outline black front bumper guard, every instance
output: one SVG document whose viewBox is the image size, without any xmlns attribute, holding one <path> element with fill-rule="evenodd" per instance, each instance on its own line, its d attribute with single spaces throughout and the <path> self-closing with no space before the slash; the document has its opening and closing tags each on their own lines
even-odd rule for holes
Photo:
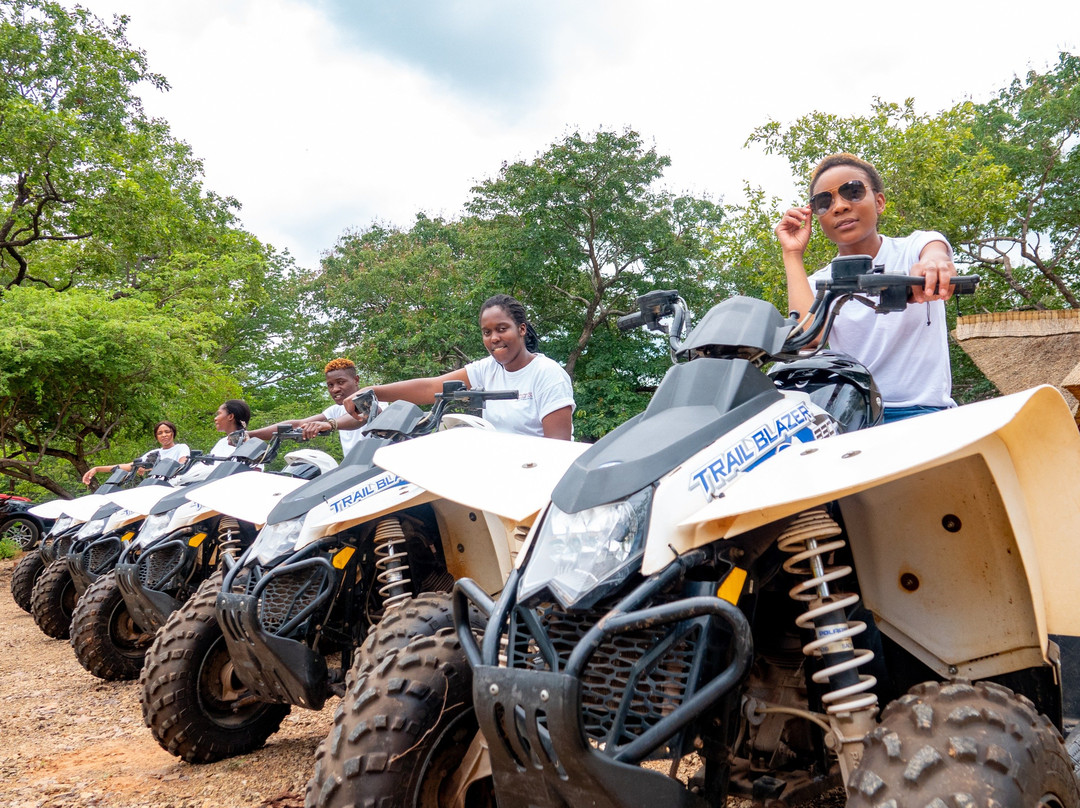
<svg viewBox="0 0 1080 808">
<path fill-rule="evenodd" d="M 115 567 L 123 549 L 123 544 L 119 534 L 109 534 L 89 541 L 84 545 L 80 542 L 73 544 L 66 557 L 68 565 L 76 590 L 80 596 L 97 580 Z"/>
<path fill-rule="evenodd" d="M 226 576 L 226 586 L 217 598 L 217 614 L 236 674 L 256 697 L 265 702 L 292 704 L 314 710 L 321 709 L 330 693 L 329 670 L 324 656 L 302 641 L 288 637 L 316 614 L 321 614 L 336 589 L 338 573 L 329 561 L 321 557 L 312 557 L 284 564 L 269 570 L 248 594 L 229 591 L 233 575 Z M 317 595 L 271 633 L 263 627 L 259 614 L 259 600 L 276 577 L 295 576 L 310 570 L 307 587 L 317 588 Z"/>
<path fill-rule="evenodd" d="M 691 597 L 650 607 L 624 611 L 622 607 L 660 589 L 661 579 L 669 581 L 682 573 L 669 571 L 649 581 L 612 610 L 582 637 L 561 673 L 485 665 L 486 658 L 496 659 L 498 629 L 509 610 L 502 597 L 497 605 L 473 582 L 465 578 L 455 584 L 453 605 L 458 636 L 473 668 L 473 694 L 478 723 L 488 743 L 497 798 L 504 805 L 527 804 L 536 808 L 561 808 L 566 805 L 590 805 L 599 808 L 623 808 L 661 805 L 702 808 L 708 804 L 679 781 L 637 764 L 717 703 L 744 679 L 753 655 L 752 632 L 745 615 L 733 605 L 716 597 Z M 731 633 L 727 667 L 632 741 L 617 747 L 600 749 L 588 741 L 582 718 L 582 676 L 596 649 L 616 635 L 702 617 L 714 617 L 727 624 Z M 483 655 L 467 619 L 469 602 L 492 619 L 485 634 Z M 516 592 L 517 571 L 513 572 L 503 595 Z"/>
<path fill-rule="evenodd" d="M 185 538 L 170 538 L 154 544 L 142 552 L 133 563 L 124 558 L 116 565 L 116 579 L 131 617 L 142 630 L 151 633 L 163 626 L 168 618 L 181 604 L 176 595 L 181 585 L 189 576 L 196 560 L 197 550 L 188 544 L 187 537 L 190 529 L 185 529 Z"/>
</svg>

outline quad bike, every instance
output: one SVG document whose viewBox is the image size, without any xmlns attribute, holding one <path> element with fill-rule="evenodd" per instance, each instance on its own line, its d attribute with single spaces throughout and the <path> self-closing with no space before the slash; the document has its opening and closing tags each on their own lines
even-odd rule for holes
<svg viewBox="0 0 1080 808">
<path fill-rule="evenodd" d="M 61 506 L 65 514 L 70 515 L 79 523 L 76 528 L 62 532 L 54 530 L 40 548 L 43 568 L 33 584 L 30 602 L 30 611 L 38 626 L 46 636 L 58 639 L 68 639 L 73 610 L 81 595 L 96 577 L 97 570 L 114 562 L 117 555 L 112 546 L 132 537 L 143 517 L 140 513 L 125 508 L 109 498 L 131 493 L 136 489 L 101 494 L 102 486 L 97 493 L 86 495 Z M 134 460 L 130 471 L 117 478 L 117 485 L 124 484 L 141 470 L 146 471 L 146 476 L 137 486 L 138 490 L 148 489 L 153 496 L 160 496 L 168 490 L 169 479 L 184 470 L 180 464 L 170 459 L 157 461 L 157 452 L 151 452 L 147 457 Z M 109 479 L 108 485 L 117 476 L 118 468 Z"/>
<path fill-rule="evenodd" d="M 1080 514 L 1080 440 L 1063 399 L 1049 387 L 882 426 L 823 437 L 821 412 L 798 393 L 775 387 L 757 365 L 789 358 L 814 337 L 827 338 L 835 304 L 885 289 L 923 282 L 834 265 L 834 281 L 819 294 L 807 332 L 758 301 L 738 299 L 719 304 L 676 349 L 691 360 L 670 370 L 646 411 L 592 446 L 557 485 L 497 603 L 467 580 L 455 585 L 456 633 L 423 639 L 352 673 L 348 693 L 318 754 L 307 805 L 339 806 L 363 797 L 384 805 L 467 805 L 492 784 L 500 805 L 723 806 L 731 793 L 771 807 L 805 805 L 829 788 L 844 785 L 849 806 L 1076 806 L 1080 793 L 1061 735 L 1061 695 L 1057 650 L 1046 633 L 1076 634 L 1080 618 L 1074 582 L 1080 551 L 1072 536 Z M 445 496 L 450 489 L 393 446 L 376 458 L 386 468 Z M 643 303 L 641 319 L 651 323 L 681 307 L 671 299 Z M 491 617 L 479 642 L 464 609 L 470 604 Z"/>
<path fill-rule="evenodd" d="M 33 588 L 44 569 L 54 561 L 61 545 L 65 553 L 79 525 L 86 521 L 100 505 L 107 503 L 104 494 L 122 489 L 136 478 L 136 469 L 127 470 L 117 467 L 98 490 L 100 494 L 91 494 L 72 500 L 52 500 L 30 508 L 27 513 L 50 526 L 37 546 L 24 553 L 13 571 L 11 589 L 16 604 L 26 612 L 31 612 Z"/>
<path fill-rule="evenodd" d="M 151 507 L 181 487 L 201 481 L 209 473 L 206 466 L 231 460 L 231 457 L 213 457 L 194 451 L 184 464 L 171 459 L 158 459 L 156 451 L 132 462 L 132 478 L 140 470 L 148 470 L 145 477 L 133 488 L 101 494 L 101 487 L 97 493 L 78 498 L 65 508 L 91 514 L 73 534 L 66 534 L 57 541 L 43 543 L 42 560 L 47 564 L 35 584 L 31 598 L 31 612 L 44 634 L 57 639 L 69 639 L 74 609 L 81 597 L 92 584 L 115 566 L 123 546 L 135 536 Z"/>
<path fill-rule="evenodd" d="M 141 679 L 144 719 L 161 746 L 188 762 L 207 762 L 252 751 L 274 733 L 293 705 L 320 710 L 331 695 L 342 695 L 344 675 L 363 642 L 372 654 L 451 624 L 449 591 L 454 579 L 469 572 L 491 593 L 500 590 L 526 527 L 519 521 L 538 510 L 552 484 L 581 449 L 564 441 L 541 441 L 547 448 L 517 461 L 529 465 L 536 480 L 536 506 L 517 520 L 446 502 L 372 463 L 377 448 L 404 440 L 419 447 L 438 429 L 484 431 L 487 421 L 448 410 L 457 401 L 477 408 L 487 399 L 517 397 L 512 392 L 467 390 L 457 382 L 447 385 L 428 414 L 408 402 L 393 402 L 364 427 L 368 437 L 352 449 L 338 468 L 281 498 L 255 541 L 220 581 L 210 581 L 171 617 L 149 651 Z M 370 394 L 361 394 L 360 404 L 375 412 L 377 403 Z M 386 631 L 365 637 L 374 625 L 386 625 Z M 428 461 L 448 463 L 454 459 L 431 456 Z"/>
<path fill-rule="evenodd" d="M 97 566 L 98 575 L 80 598 L 72 616 L 71 643 L 82 666 L 98 678 L 111 679 L 136 679 L 155 631 L 163 625 L 168 616 L 213 573 L 226 553 L 237 554 L 249 545 L 276 498 L 336 464 L 326 453 L 304 450 L 287 454 L 287 465 L 281 473 L 241 474 L 273 461 L 283 440 L 301 440 L 300 433 L 284 428 L 272 437 L 269 444 L 256 438 L 243 441 L 228 459 L 218 463 L 203 480 L 156 497 L 142 488 L 112 496 L 146 519 L 130 542 L 106 537 L 91 547 L 113 544 L 107 555 L 115 560 L 113 569 Z M 214 509 L 190 500 L 206 491 L 218 505 Z M 252 514 L 262 506 L 262 519 Z"/>
</svg>

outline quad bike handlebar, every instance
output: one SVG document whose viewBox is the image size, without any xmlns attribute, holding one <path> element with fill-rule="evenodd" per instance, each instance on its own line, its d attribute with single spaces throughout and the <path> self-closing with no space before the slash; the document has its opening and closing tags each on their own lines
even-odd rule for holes
<svg viewBox="0 0 1080 808">
<path fill-rule="evenodd" d="M 519 398 L 518 390 L 485 390 L 481 388 L 468 389 L 463 381 L 456 380 L 444 382 L 442 392 L 434 394 L 434 405 L 429 412 L 402 432 L 399 424 L 385 436 L 396 438 L 416 437 L 437 431 L 450 405 L 457 402 L 466 402 L 470 408 L 481 408 L 484 401 L 501 400 L 515 400 Z M 369 389 L 356 394 L 351 398 L 358 416 L 366 418 L 369 425 L 368 430 L 379 434 L 383 434 L 375 420 L 380 411 L 379 402 L 373 391 Z"/>
<path fill-rule="evenodd" d="M 817 294 L 809 312 L 810 321 L 800 326 L 800 312 L 791 312 L 787 320 L 792 330 L 781 348 L 773 356 L 762 359 L 786 359 L 796 357 L 799 351 L 816 341 L 823 344 L 827 339 L 840 308 L 850 300 L 855 299 L 881 313 L 901 311 L 908 305 L 910 290 L 924 286 L 926 279 L 920 276 L 886 274 L 874 271 L 871 256 L 838 256 L 832 263 L 832 279 L 817 281 Z M 640 311 L 617 318 L 617 325 L 620 330 L 627 331 L 641 326 L 668 336 L 673 361 L 682 348 L 684 333 L 689 330 L 691 318 L 687 305 L 676 290 L 655 290 L 636 299 Z M 955 294 L 966 295 L 973 294 L 980 280 L 978 275 L 959 275 L 949 279 Z M 660 320 L 671 317 L 670 325 Z"/>
</svg>

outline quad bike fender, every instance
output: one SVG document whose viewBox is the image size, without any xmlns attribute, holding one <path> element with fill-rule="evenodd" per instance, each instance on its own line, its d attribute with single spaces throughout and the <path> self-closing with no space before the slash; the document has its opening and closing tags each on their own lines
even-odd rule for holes
<svg viewBox="0 0 1080 808">
<path fill-rule="evenodd" d="M 1080 566 L 1080 543 L 1074 539 L 1080 520 L 1080 438 L 1066 403 L 1054 387 L 1044 386 L 1013 395 L 830 438 L 783 453 L 736 481 L 724 494 L 681 522 L 673 534 L 647 546 L 642 571 L 648 575 L 667 565 L 673 554 L 743 533 L 835 500 L 839 505 L 849 537 L 864 601 L 883 631 L 943 675 L 981 676 L 1041 663 L 1050 657 L 1047 634 L 1080 635 L 1080 592 L 1074 583 Z"/>
<path fill-rule="evenodd" d="M 194 521 L 221 513 L 259 526 L 264 525 L 269 514 L 281 498 L 307 482 L 303 479 L 286 475 L 259 473 L 243 473 L 233 475 L 198 486 L 186 494 L 189 502 L 201 506 Z"/>
<path fill-rule="evenodd" d="M 103 531 L 103 534 L 116 532 L 127 526 L 143 520 L 146 516 L 138 512 L 122 508 L 110 516 Z"/>
<path fill-rule="evenodd" d="M 322 537 L 336 534 L 353 526 L 379 517 L 383 515 L 434 500 L 436 495 L 388 470 L 377 476 L 368 478 L 311 509 L 305 517 L 297 548 L 304 546 Z"/>
<path fill-rule="evenodd" d="M 175 489 L 166 485 L 151 485 L 127 489 L 104 495 L 104 501 L 112 502 L 124 509 L 138 513 L 144 516 L 149 514 L 155 505 L 167 495 L 174 493 Z"/>
<path fill-rule="evenodd" d="M 68 506 L 74 500 L 56 499 L 30 507 L 27 512 L 41 519 L 50 520 L 55 520 L 61 516 L 66 515 Z"/>
<path fill-rule="evenodd" d="M 441 497 L 475 509 L 490 512 L 518 524 L 528 523 L 546 504 L 555 485 L 578 456 L 588 449 L 588 444 L 478 429 L 451 429 L 415 440 L 380 448 L 373 459 L 379 466 L 419 485 Z"/>
<path fill-rule="evenodd" d="M 53 500 L 61 504 L 61 509 L 59 515 L 66 515 L 71 517 L 75 520 L 84 522 L 90 519 L 97 511 L 102 506 L 110 502 L 106 495 L 90 494 L 71 500 Z M 30 511 L 36 515 L 40 515 L 35 508 Z"/>
<path fill-rule="evenodd" d="M 472 579 L 490 595 L 500 592 L 511 571 L 520 546 L 520 535 L 514 522 L 492 513 L 440 498 L 431 502 L 437 521 L 447 570 L 455 579 L 468 577 Z"/>
</svg>

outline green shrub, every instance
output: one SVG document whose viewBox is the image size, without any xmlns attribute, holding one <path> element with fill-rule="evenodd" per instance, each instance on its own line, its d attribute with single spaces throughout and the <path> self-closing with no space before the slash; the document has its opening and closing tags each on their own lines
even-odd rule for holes
<svg viewBox="0 0 1080 808">
<path fill-rule="evenodd" d="M 0 559 L 6 559 L 15 557 L 20 554 L 21 549 L 18 543 L 12 539 L 4 538 L 0 540 Z"/>
</svg>

